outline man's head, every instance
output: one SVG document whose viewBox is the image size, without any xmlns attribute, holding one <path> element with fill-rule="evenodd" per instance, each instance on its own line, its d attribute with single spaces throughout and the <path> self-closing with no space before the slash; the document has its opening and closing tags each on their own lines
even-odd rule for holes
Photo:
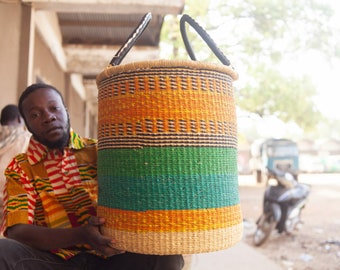
<svg viewBox="0 0 340 270">
<path fill-rule="evenodd" d="M 28 129 L 33 135 L 34 138 L 41 143 L 52 149 L 61 149 L 67 145 L 69 140 L 70 124 L 69 116 L 61 93 L 53 86 L 45 84 L 33 84 L 28 87 L 25 90 L 20 96 L 18 105 L 20 113 L 23 117 Z"/>
<path fill-rule="evenodd" d="M 5 125 L 10 126 L 23 126 L 24 124 L 23 120 L 20 114 L 19 110 L 17 106 L 12 104 L 8 104 L 10 105 L 6 105 L 1 111 L 1 113 L 0 122 L 3 127 Z"/>
</svg>

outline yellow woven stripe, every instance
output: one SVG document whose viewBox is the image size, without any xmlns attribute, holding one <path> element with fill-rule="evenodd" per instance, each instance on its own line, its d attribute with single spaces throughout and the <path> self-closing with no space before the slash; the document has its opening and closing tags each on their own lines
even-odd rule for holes
<svg viewBox="0 0 340 270">
<path fill-rule="evenodd" d="M 236 225 L 242 223 L 242 217 L 240 205 L 236 205 L 223 208 L 204 209 L 192 210 L 151 210 L 140 212 L 109 208 L 101 206 L 98 206 L 98 216 L 104 217 L 106 220 L 105 227 L 114 228 L 117 230 L 133 232 L 184 232 L 205 231 L 231 227 Z"/>
<path fill-rule="evenodd" d="M 209 121 L 225 121 L 235 123 L 236 119 L 235 109 L 233 97 L 228 96 L 207 91 L 193 91 L 189 90 L 183 91 L 154 91 L 141 91 L 132 95 L 127 93 L 124 97 L 110 97 L 100 100 L 98 104 L 100 108 L 98 117 L 98 122 L 102 124 L 107 124 L 134 123 L 139 122 L 145 119 L 161 119 L 165 120 L 169 119 L 178 120 L 194 120 L 198 121 L 202 120 Z"/>
<path fill-rule="evenodd" d="M 103 233 L 106 235 L 111 237 L 117 241 L 115 245 L 117 249 L 124 250 L 131 252 L 147 254 L 165 255 L 168 254 L 190 254 L 210 252 L 227 249 L 242 240 L 243 224 L 239 224 L 226 228 L 206 231 L 184 232 L 165 232 L 161 233 L 155 232 L 148 232 L 140 233 L 112 230 L 108 228 L 104 228 Z"/>
</svg>

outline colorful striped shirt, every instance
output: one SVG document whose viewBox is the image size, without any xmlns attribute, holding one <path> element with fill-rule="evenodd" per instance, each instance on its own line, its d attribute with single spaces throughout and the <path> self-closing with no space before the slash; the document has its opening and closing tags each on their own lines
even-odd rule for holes
<svg viewBox="0 0 340 270">
<path fill-rule="evenodd" d="M 7 181 L 4 196 L 4 213 L 1 231 L 5 233 L 7 228 L 16 224 L 32 224 L 54 228 L 68 228 L 80 226 L 86 223 L 90 215 L 96 215 L 97 197 L 97 141 L 93 139 L 83 138 L 71 130 L 71 137 L 69 146 L 64 148 L 63 152 L 55 149 L 51 150 L 37 141 L 32 136 L 27 152 L 16 156 L 8 166 L 5 172 Z M 82 250 L 87 249 L 84 245 L 70 248 L 54 250 L 53 252 L 65 259 L 67 259 L 77 254 Z"/>
</svg>

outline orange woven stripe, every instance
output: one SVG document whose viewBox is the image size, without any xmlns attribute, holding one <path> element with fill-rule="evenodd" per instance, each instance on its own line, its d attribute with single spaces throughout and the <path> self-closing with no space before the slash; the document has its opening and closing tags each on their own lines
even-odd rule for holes
<svg viewBox="0 0 340 270">
<path fill-rule="evenodd" d="M 176 90 L 168 91 L 145 90 L 132 95 L 127 93 L 126 95 L 117 97 L 110 97 L 100 100 L 98 104 L 100 108 L 98 118 L 99 123 L 103 124 L 133 123 L 146 119 L 161 119 L 165 120 L 170 119 L 176 120 L 180 119 L 187 120 L 226 121 L 235 123 L 235 109 L 233 97 L 214 93 L 207 91 L 180 91 Z"/>
<path fill-rule="evenodd" d="M 98 216 L 103 217 L 106 219 L 105 227 L 111 228 L 122 231 L 139 232 L 182 232 L 207 231 L 211 230 L 231 227 L 236 225 L 242 223 L 242 217 L 240 205 L 231 206 L 231 207 L 197 210 L 151 210 L 140 212 L 109 208 L 101 206 L 98 206 Z"/>
</svg>

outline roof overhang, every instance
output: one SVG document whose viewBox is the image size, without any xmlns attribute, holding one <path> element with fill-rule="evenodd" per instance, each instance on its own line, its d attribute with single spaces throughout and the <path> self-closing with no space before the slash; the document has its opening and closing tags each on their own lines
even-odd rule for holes
<svg viewBox="0 0 340 270">
<path fill-rule="evenodd" d="M 152 14 L 152 19 L 141 36 L 123 60 L 122 64 L 134 61 L 152 60 L 159 58 L 159 48 L 160 34 L 165 15 L 182 13 L 184 6 L 185 0 L 106 0 L 21 0 L 22 3 L 31 5 L 35 9 L 36 26 L 42 37 L 62 69 L 66 72 L 80 74 L 86 80 L 84 84 L 87 91 L 87 98 L 91 99 L 96 93 L 91 92 L 93 88 L 93 80 L 110 62 L 112 58 L 137 26 L 144 15 L 149 12 Z"/>
</svg>

